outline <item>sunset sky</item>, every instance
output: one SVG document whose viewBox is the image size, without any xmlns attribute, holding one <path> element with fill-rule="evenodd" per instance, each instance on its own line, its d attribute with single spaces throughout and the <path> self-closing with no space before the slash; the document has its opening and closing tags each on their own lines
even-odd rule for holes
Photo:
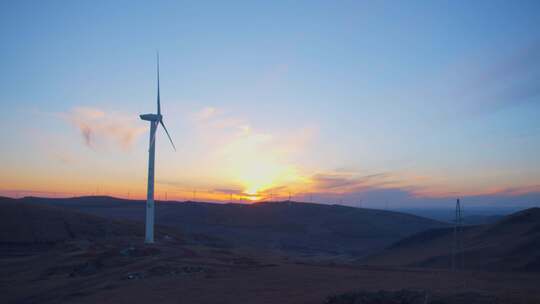
<svg viewBox="0 0 540 304">
<path fill-rule="evenodd" d="M 297 200 L 371 206 L 440 206 L 460 197 L 471 204 L 537 205 L 540 201 L 540 1 L 85 1 L 1 1 L 0 6 L 0 102 L 3 110 L 0 125 L 0 195 L 17 196 L 29 195 L 56 196 L 103 194 L 134 198 L 145 197 L 148 153 L 148 123 L 139 119 L 139 114 L 156 112 L 156 49 L 161 53 L 161 100 L 165 123 L 178 149 L 175 153 L 162 130 L 158 130 L 156 161 L 156 198 L 222 201 L 285 199 L 290 194 Z"/>
</svg>

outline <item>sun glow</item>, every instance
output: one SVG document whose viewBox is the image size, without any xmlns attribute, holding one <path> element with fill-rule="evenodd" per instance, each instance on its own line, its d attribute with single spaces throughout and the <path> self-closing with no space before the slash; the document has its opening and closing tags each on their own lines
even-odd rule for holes
<svg viewBox="0 0 540 304">
<path fill-rule="evenodd" d="M 281 153 L 270 144 L 272 137 L 266 134 L 254 133 L 250 130 L 245 130 L 241 135 L 227 145 L 223 150 L 223 155 L 226 162 L 226 176 L 240 186 L 243 194 L 247 200 L 254 201 L 260 200 L 269 196 L 269 191 L 276 188 L 289 186 L 301 180 L 301 177 L 295 167 L 286 163 L 286 156 Z"/>
<path fill-rule="evenodd" d="M 262 157 L 259 159 L 245 160 L 235 166 L 234 174 L 237 181 L 243 188 L 243 192 L 247 197 L 247 199 L 255 201 L 268 196 L 270 190 L 275 188 L 287 186 L 297 182 L 301 179 L 294 167 L 278 163 L 277 161 L 267 157 Z"/>
<path fill-rule="evenodd" d="M 253 163 L 245 163 L 238 171 L 238 179 L 244 187 L 244 193 L 250 195 L 256 195 L 275 186 L 276 183 L 284 168 L 276 164 L 265 161 L 256 161 Z"/>
</svg>

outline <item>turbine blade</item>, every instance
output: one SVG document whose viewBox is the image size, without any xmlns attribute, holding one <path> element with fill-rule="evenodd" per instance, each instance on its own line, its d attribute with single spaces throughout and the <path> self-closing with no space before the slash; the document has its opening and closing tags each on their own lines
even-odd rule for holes
<svg viewBox="0 0 540 304">
<path fill-rule="evenodd" d="M 160 103 L 160 88 L 159 71 L 159 52 L 157 52 L 157 114 L 159 115 L 161 114 Z"/>
<path fill-rule="evenodd" d="M 168 131 L 163 122 L 163 120 L 160 120 L 160 122 L 163 127 L 163 128 L 167 135 L 172 145 L 174 150 L 176 151 L 176 148 L 173 142 L 171 137 L 170 136 Z"/>
</svg>

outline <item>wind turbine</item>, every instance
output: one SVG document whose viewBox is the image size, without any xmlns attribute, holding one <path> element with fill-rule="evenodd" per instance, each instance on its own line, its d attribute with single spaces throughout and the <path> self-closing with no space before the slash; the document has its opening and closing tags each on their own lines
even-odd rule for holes
<svg viewBox="0 0 540 304">
<path fill-rule="evenodd" d="M 150 132 L 149 151 L 148 174 L 147 199 L 146 206 L 145 236 L 145 243 L 149 244 L 154 243 L 154 219 L 155 215 L 154 192 L 154 173 L 155 151 L 156 132 L 159 124 L 161 124 L 169 139 L 175 152 L 176 150 L 175 146 L 167 130 L 163 121 L 163 116 L 161 115 L 160 100 L 159 70 L 159 54 L 157 54 L 157 114 L 144 114 L 140 115 L 140 118 L 150 122 Z"/>
</svg>

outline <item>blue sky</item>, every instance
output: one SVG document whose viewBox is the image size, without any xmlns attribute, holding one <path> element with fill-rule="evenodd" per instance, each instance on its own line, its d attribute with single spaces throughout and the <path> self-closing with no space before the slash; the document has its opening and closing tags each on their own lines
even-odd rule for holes
<svg viewBox="0 0 540 304">
<path fill-rule="evenodd" d="M 509 204 L 536 204 L 540 187 L 540 122 L 540 4 L 536 1 L 294 1 L 230 1 L 139 1 L 8 1 L 0 3 L 0 100 L 8 116 L 0 122 L 0 140 L 5 143 L 0 150 L 2 193 L 37 191 L 45 192 L 90 193 L 99 188 L 114 194 L 145 193 L 147 127 L 136 115 L 155 110 L 155 52 L 159 49 L 161 57 L 162 99 L 166 122 L 179 150 L 174 154 L 162 133 L 158 141 L 157 188 L 183 198 L 194 189 L 215 193 L 225 189 L 243 198 L 248 188 L 259 196 L 315 193 L 320 201 L 355 201 L 372 197 L 373 204 L 391 199 L 403 204 L 438 204 L 456 195 Z M 84 128 L 90 128 L 91 137 L 84 139 Z"/>
</svg>

